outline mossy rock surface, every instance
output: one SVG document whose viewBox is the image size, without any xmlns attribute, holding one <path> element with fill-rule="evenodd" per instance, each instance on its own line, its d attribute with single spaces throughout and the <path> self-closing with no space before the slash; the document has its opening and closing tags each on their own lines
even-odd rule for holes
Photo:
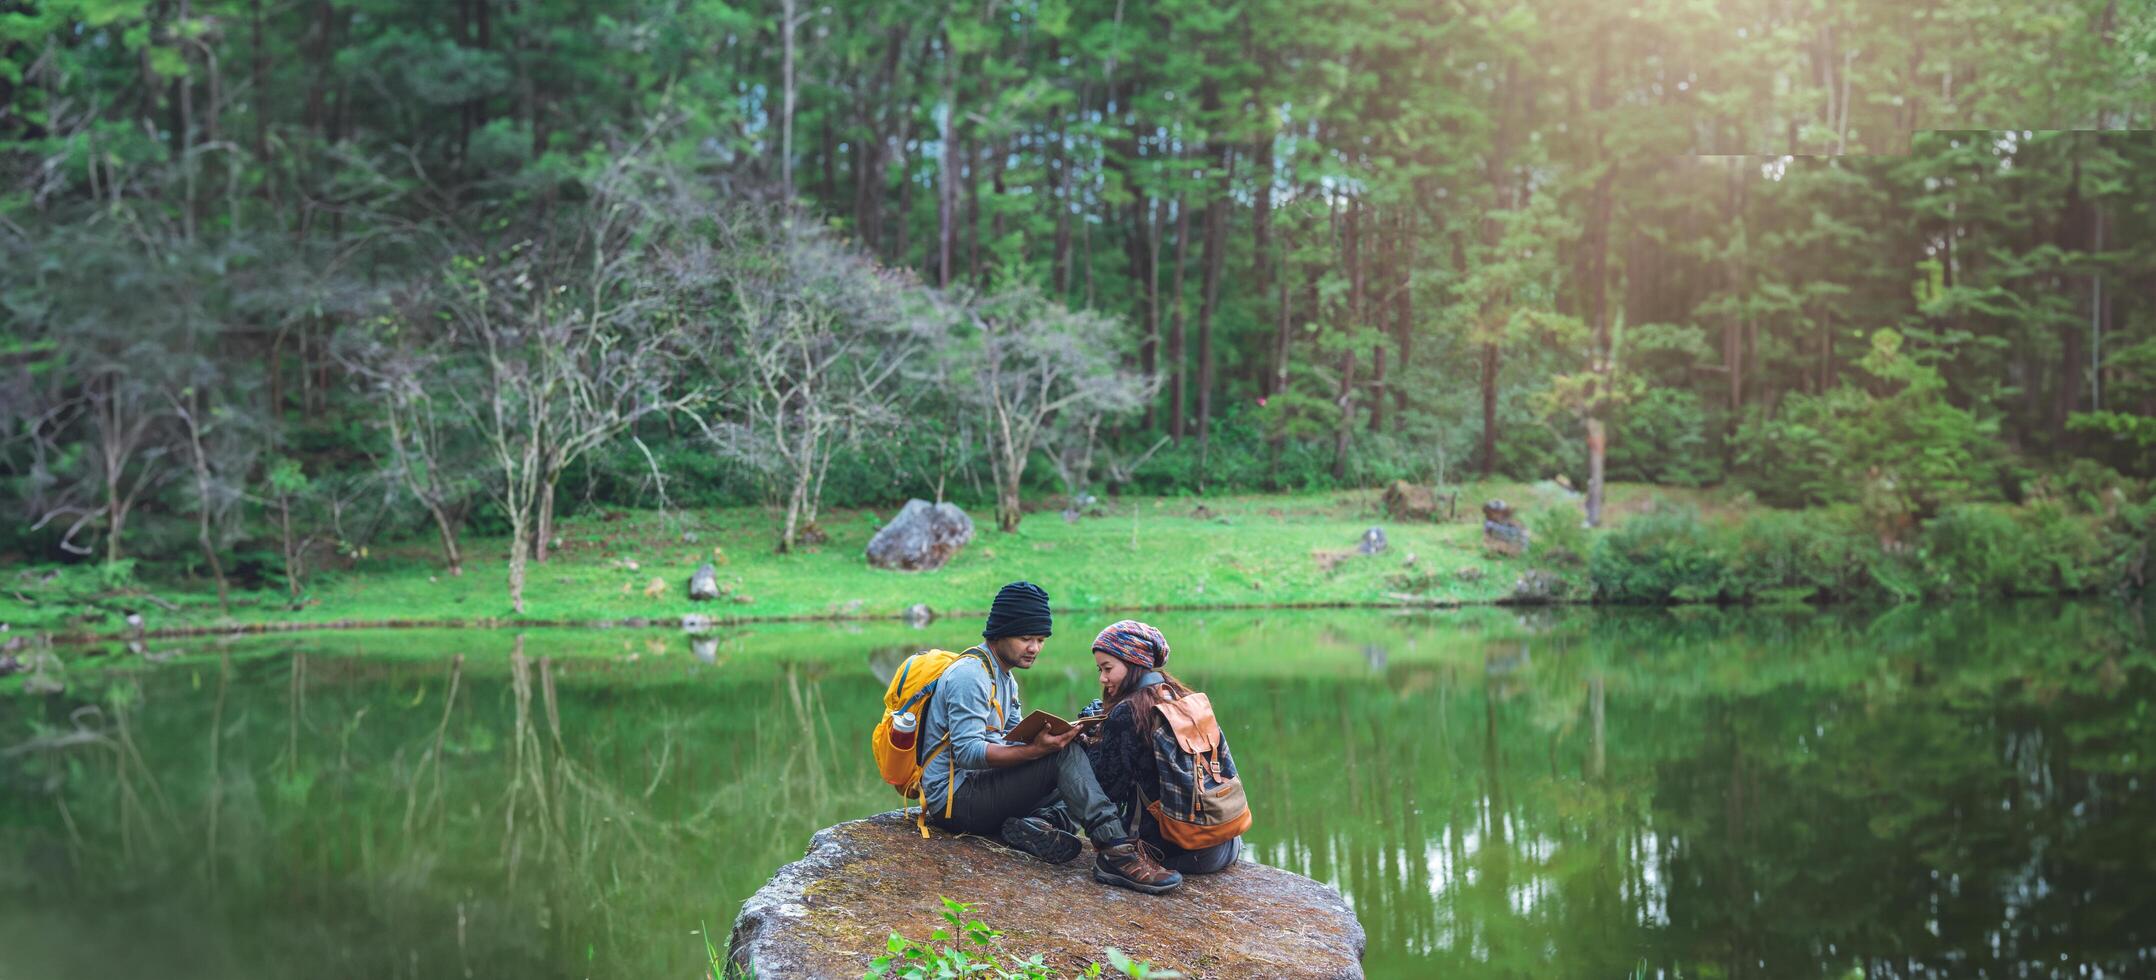
<svg viewBox="0 0 2156 980">
<path fill-rule="evenodd" d="M 818 831 L 803 859 L 783 867 L 743 907 L 731 935 L 730 966 L 764 980 L 862 977 L 893 931 L 923 941 L 942 924 L 940 895 L 975 904 L 974 915 L 1004 932 L 995 950 L 1003 960 L 1040 955 L 1061 974 L 1076 975 L 1111 947 L 1192 978 L 1360 978 L 1365 934 L 1338 890 L 1307 877 L 1245 860 L 1221 874 L 1188 877 L 1183 887 L 1165 896 L 1150 896 L 1093 882 L 1091 850 L 1065 865 L 1050 865 L 983 839 L 935 831 L 925 840 L 905 813 L 892 811 Z"/>
</svg>

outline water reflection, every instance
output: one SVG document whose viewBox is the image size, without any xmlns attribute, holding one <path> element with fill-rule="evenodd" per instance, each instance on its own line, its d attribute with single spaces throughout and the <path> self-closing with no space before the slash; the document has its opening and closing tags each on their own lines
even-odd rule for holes
<svg viewBox="0 0 2156 980">
<path fill-rule="evenodd" d="M 2156 971 L 2156 802 L 2150 799 L 2152 650 L 2137 610 L 2101 605 L 1895 611 L 1882 616 L 1478 611 L 1408 618 L 1347 614 L 1160 617 L 1176 642 L 1178 670 L 1220 703 L 1257 809 L 1256 856 L 1342 886 L 1369 933 L 1371 976 L 1627 976 L 1640 961 L 1662 975 L 1784 976 L 2142 975 Z M 705 924 L 723 932 L 736 905 L 822 825 L 896 804 L 860 752 L 890 666 L 937 636 L 896 625 L 850 633 L 790 626 L 693 636 L 667 633 L 320 635 L 183 648 L 169 664 L 127 654 L 71 665 L 66 697 L 0 701 L 0 976 L 699 976 Z M 1029 703 L 1054 709 L 1092 696 L 1081 645 L 1055 642 L 1026 681 Z"/>
</svg>

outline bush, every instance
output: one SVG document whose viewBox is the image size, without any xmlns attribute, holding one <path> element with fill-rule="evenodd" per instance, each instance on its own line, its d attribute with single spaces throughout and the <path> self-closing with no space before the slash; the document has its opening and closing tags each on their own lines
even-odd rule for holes
<svg viewBox="0 0 2156 980">
<path fill-rule="evenodd" d="M 1523 522 L 1532 535 L 1530 553 L 1549 563 L 1576 567 L 1585 562 L 1593 549 L 1593 543 L 1584 522 L 1584 514 L 1578 506 L 1558 504 L 1539 508 Z"/>
<path fill-rule="evenodd" d="M 1873 570 L 1887 556 L 1849 511 L 1841 510 L 1825 513 L 1768 512 L 1755 515 L 1727 534 L 1730 592 L 1739 598 L 1772 600 L 1821 600 L 1853 598 L 1881 586 Z"/>
<path fill-rule="evenodd" d="M 2019 510 L 1991 505 L 1966 505 L 1949 508 L 1924 527 L 1920 553 L 1934 593 L 1952 596 L 1986 596 L 2048 594 L 2085 591 L 2103 583 L 2103 545 L 2093 527 L 2069 515 L 2055 502 L 2040 502 Z"/>
<path fill-rule="evenodd" d="M 1665 506 L 1657 500 L 1652 510 L 1629 519 L 1602 537 L 1594 546 L 1589 563 L 1589 576 L 1598 599 L 1619 602 L 1683 602 L 1715 600 L 1724 594 L 1729 584 L 1728 562 L 1714 536 L 1691 508 Z"/>
<path fill-rule="evenodd" d="M 1771 416 L 1754 410 L 1735 434 L 1736 476 L 1763 501 L 1780 506 L 1851 502 L 1863 497 L 1891 496 L 1915 518 L 1929 517 L 1956 503 L 2001 499 L 2004 484 L 1996 423 L 1949 403 L 1939 372 L 1902 352 L 1900 336 L 1889 329 L 1874 334 L 1872 351 L 1859 363 L 1874 379 L 1871 388 L 1849 383 L 1820 395 L 1789 394 Z M 1890 392 L 1874 395 L 1873 386 Z"/>
</svg>

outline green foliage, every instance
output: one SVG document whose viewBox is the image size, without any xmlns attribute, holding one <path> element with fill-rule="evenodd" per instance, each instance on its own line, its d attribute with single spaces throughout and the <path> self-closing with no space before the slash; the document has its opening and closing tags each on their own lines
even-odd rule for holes
<svg viewBox="0 0 2156 980">
<path fill-rule="evenodd" d="M 1632 517 L 1597 540 L 1588 562 L 1588 573 L 1598 599 L 1617 602 L 1690 602 L 1715 600 L 1723 595 L 1729 583 L 1728 559 L 1718 543 L 1693 508 L 1659 503 L 1646 512 Z"/>
<path fill-rule="evenodd" d="M 911 940 L 893 931 L 887 941 L 885 954 L 875 958 L 866 979 L 889 978 L 896 980 L 955 980 L 972 976 L 995 980 L 1053 980 L 1058 976 L 1039 954 L 1024 958 L 1009 955 L 1006 969 L 990 951 L 1004 934 L 970 915 L 974 906 L 942 897 L 944 926 L 934 930 L 927 942 Z M 1182 976 L 1178 971 L 1156 969 L 1144 961 L 1135 960 L 1112 947 L 1104 952 L 1114 974 L 1135 980 L 1173 980 Z M 1101 963 L 1091 963 L 1080 976 L 1096 979 L 1105 975 Z"/>
<path fill-rule="evenodd" d="M 1531 553 L 1541 560 L 1563 566 L 1577 567 L 1586 563 L 1595 546 L 1585 525 L 1583 513 L 1578 504 L 1549 504 L 1537 509 L 1522 522 L 1531 534 Z"/>
<path fill-rule="evenodd" d="M 1955 502 L 1999 499 L 2000 483 L 1996 425 L 1948 402 L 1940 373 L 1903 350 L 1903 338 L 1892 330 L 1877 331 L 1862 366 L 1875 380 L 1877 389 L 1846 384 L 1823 395 L 1790 394 L 1773 414 L 1756 413 L 1746 419 L 1735 436 L 1737 473 L 1762 500 L 1782 506 L 1866 501 L 1868 511 L 1926 517 Z"/>
<path fill-rule="evenodd" d="M 1718 456 L 1709 451 L 1704 408 L 1698 394 L 1675 388 L 1655 388 L 1625 403 L 1613 415 L 1609 438 L 1607 470 L 1611 480 L 1697 487 L 1716 480 L 1720 476 Z"/>
</svg>

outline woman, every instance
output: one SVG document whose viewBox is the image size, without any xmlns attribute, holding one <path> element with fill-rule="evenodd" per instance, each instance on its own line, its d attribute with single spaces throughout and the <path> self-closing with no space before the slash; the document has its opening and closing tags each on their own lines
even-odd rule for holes
<svg viewBox="0 0 2156 980">
<path fill-rule="evenodd" d="M 1108 626 L 1092 644 L 1103 695 L 1087 707 L 1081 716 L 1105 714 L 1105 719 L 1082 738 L 1103 792 L 1116 803 L 1126 826 L 1136 828 L 1142 840 L 1163 855 L 1159 863 L 1183 874 L 1210 874 L 1230 868 L 1241 853 L 1240 837 L 1197 851 L 1181 849 L 1165 839 L 1150 815 L 1137 804 L 1140 792 L 1147 799 L 1160 799 L 1159 775 L 1154 762 L 1152 738 L 1162 719 L 1155 708 L 1160 702 L 1186 695 L 1189 690 L 1165 670 L 1170 646 L 1159 629 L 1138 621 L 1124 620 Z"/>
</svg>

